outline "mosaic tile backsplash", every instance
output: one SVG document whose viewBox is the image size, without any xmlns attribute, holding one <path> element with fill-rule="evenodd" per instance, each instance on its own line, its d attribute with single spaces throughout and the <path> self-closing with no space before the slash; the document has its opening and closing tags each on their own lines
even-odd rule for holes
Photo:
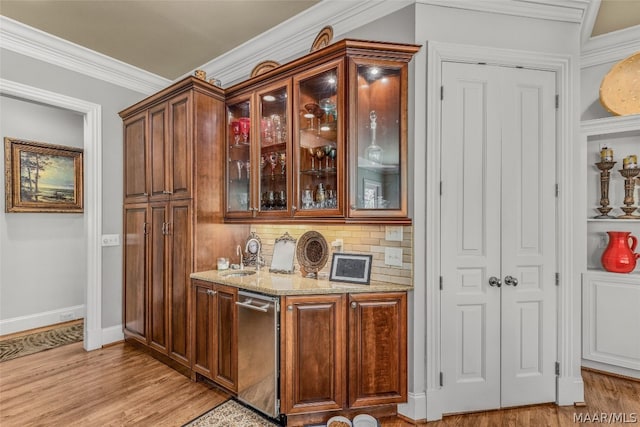
<svg viewBox="0 0 640 427">
<path fill-rule="evenodd" d="M 327 242 L 330 252 L 327 264 L 320 272 L 320 277 L 329 277 L 332 255 L 336 249 L 332 244 L 337 239 L 343 239 L 342 252 L 347 253 L 372 254 L 372 262 L 371 281 L 392 283 L 413 286 L 412 280 L 413 260 L 413 226 L 402 226 L 403 232 L 403 241 L 389 241 L 385 239 L 386 225 L 294 225 L 253 224 L 250 229 L 260 237 L 262 244 L 262 254 L 268 268 L 271 263 L 275 239 L 287 232 L 293 237 L 297 239 L 308 231 L 315 231 L 323 235 Z M 402 267 L 385 265 L 385 247 L 397 247 L 402 248 Z M 295 264 L 296 274 L 300 274 L 300 268 L 296 259 Z"/>
</svg>

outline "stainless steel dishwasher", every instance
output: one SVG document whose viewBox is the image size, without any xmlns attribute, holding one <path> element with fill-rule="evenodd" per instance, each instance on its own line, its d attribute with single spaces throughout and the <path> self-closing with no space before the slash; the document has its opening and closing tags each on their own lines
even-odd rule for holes
<svg viewBox="0 0 640 427">
<path fill-rule="evenodd" d="M 278 418 L 279 412 L 279 298 L 239 290 L 237 304 L 238 312 L 238 386 L 237 399 L 273 418 Z"/>
</svg>

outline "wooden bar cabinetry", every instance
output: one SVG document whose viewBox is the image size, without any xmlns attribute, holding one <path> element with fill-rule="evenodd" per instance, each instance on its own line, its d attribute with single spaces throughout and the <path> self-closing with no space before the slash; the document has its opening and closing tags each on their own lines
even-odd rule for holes
<svg viewBox="0 0 640 427">
<path fill-rule="evenodd" d="M 188 375 L 191 365 L 191 309 L 190 274 L 195 271 L 213 269 L 218 256 L 229 256 L 248 234 L 247 227 L 230 227 L 223 224 L 224 211 L 221 185 L 224 174 L 224 94 L 221 89 L 196 78 L 188 77 L 121 112 L 124 128 L 124 212 L 123 321 L 125 338 L 149 349 L 154 354 L 176 363 Z"/>
</svg>

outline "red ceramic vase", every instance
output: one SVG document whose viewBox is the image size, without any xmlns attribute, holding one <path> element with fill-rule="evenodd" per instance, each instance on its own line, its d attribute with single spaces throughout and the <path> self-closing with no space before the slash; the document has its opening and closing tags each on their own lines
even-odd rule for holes
<svg viewBox="0 0 640 427">
<path fill-rule="evenodd" d="M 635 269 L 637 260 L 640 256 L 640 254 L 634 253 L 638 242 L 636 237 L 632 236 L 630 232 L 620 232 L 608 231 L 609 239 L 609 243 L 602 256 L 601 261 L 604 268 L 608 271 L 618 273 L 629 273 Z"/>
</svg>

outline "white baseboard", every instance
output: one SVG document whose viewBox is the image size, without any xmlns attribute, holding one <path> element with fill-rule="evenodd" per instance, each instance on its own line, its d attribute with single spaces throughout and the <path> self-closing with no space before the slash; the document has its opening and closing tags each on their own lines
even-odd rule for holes
<svg viewBox="0 0 640 427">
<path fill-rule="evenodd" d="M 124 336 L 122 328 L 122 324 L 108 328 L 102 329 L 102 346 L 106 345 L 124 340 Z"/>
<path fill-rule="evenodd" d="M 637 379 L 640 379 L 640 371 L 638 370 L 622 367 L 612 365 L 594 361 L 582 359 L 581 364 L 583 367 L 595 369 L 600 371 L 607 372 L 614 374 L 621 375 Z"/>
<path fill-rule="evenodd" d="M 35 314 L 26 316 L 22 316 L 3 320 L 0 320 L 0 335 L 5 335 L 60 323 L 83 318 L 85 317 L 85 305 L 79 305 Z"/>
<path fill-rule="evenodd" d="M 426 393 L 408 393 L 408 402 L 403 404 L 398 404 L 398 412 L 405 417 L 415 421 L 424 421 L 426 418 Z"/>
</svg>

